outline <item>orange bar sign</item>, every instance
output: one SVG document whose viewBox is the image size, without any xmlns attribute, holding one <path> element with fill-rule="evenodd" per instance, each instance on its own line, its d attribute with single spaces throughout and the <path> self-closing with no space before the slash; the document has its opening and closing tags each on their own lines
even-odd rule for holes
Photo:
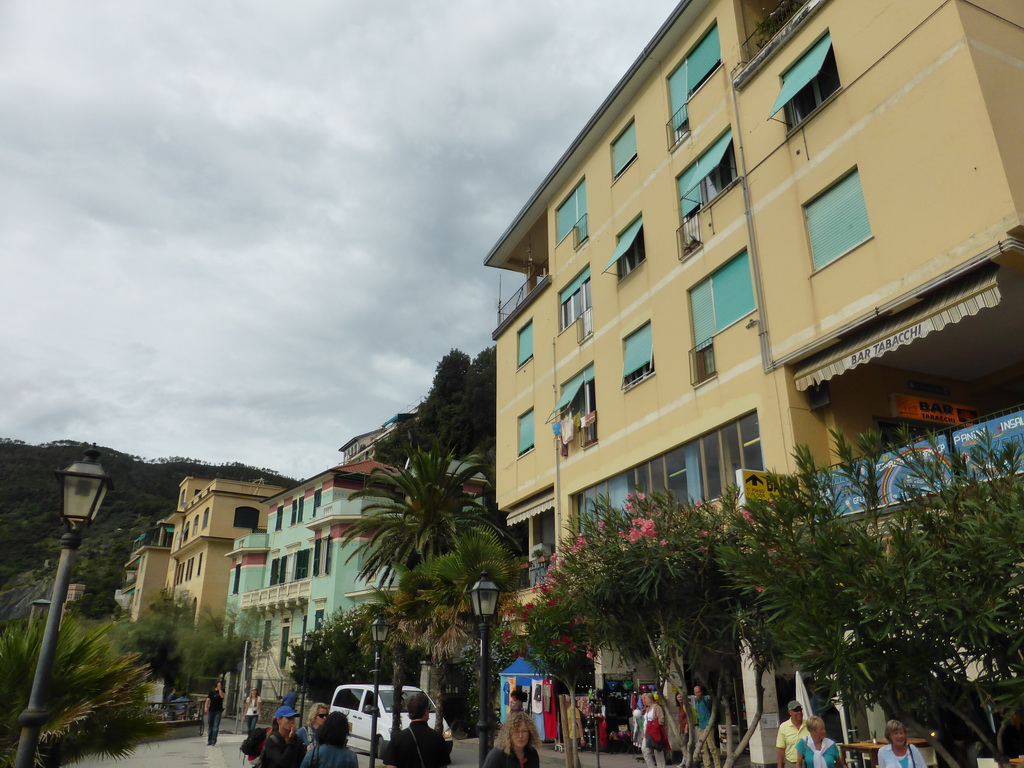
<svg viewBox="0 0 1024 768">
<path fill-rule="evenodd" d="M 978 410 L 969 407 L 913 396 L 894 394 L 896 416 L 903 418 L 938 423 L 948 425 L 954 425 L 977 420 L 979 416 Z"/>
</svg>

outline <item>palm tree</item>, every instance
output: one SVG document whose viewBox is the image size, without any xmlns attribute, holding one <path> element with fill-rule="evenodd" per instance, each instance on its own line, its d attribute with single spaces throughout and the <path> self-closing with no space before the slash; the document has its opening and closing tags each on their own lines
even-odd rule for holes
<svg viewBox="0 0 1024 768">
<path fill-rule="evenodd" d="M 493 530 L 478 527 L 466 530 L 457 535 L 450 552 L 425 560 L 415 567 L 401 572 L 394 604 L 401 607 L 401 614 L 397 622 L 400 637 L 430 653 L 438 684 L 436 728 L 442 729 L 445 705 L 444 697 L 446 664 L 470 642 L 473 636 L 474 618 L 470 604 L 469 591 L 484 571 L 506 593 L 515 588 L 519 570 L 518 559 Z"/>
<path fill-rule="evenodd" d="M 485 507 L 479 498 L 465 490 L 468 485 L 485 482 L 487 466 L 474 456 L 460 462 L 451 451 L 443 451 L 436 442 L 429 450 L 410 448 L 409 465 L 405 470 L 375 470 L 372 475 L 372 486 L 353 494 L 353 498 L 368 498 L 363 516 L 348 528 L 343 539 L 346 544 L 364 536 L 369 536 L 349 557 L 349 562 L 358 555 L 363 555 L 359 577 L 369 580 L 379 576 L 384 584 L 393 583 L 397 564 L 413 568 L 417 563 L 451 551 L 459 532 L 476 527 L 489 528 L 497 532 L 498 528 L 487 516 Z"/>
<path fill-rule="evenodd" d="M 48 706 L 51 713 L 41 732 L 36 765 L 49 766 L 75 762 L 91 754 L 119 758 L 131 753 L 138 742 L 161 734 L 165 727 L 147 710 L 147 669 L 134 654 L 117 655 L 106 636 L 112 628 L 109 624 L 86 629 L 71 615 L 62 621 L 54 664 Z M 13 763 L 20 734 L 17 717 L 28 704 L 33 674 L 39 655 L 44 627 L 43 621 L 32 621 L 21 625 L 9 624 L 0 638 L 0 700 L 7 703 L 0 718 L 0 766 Z"/>
</svg>

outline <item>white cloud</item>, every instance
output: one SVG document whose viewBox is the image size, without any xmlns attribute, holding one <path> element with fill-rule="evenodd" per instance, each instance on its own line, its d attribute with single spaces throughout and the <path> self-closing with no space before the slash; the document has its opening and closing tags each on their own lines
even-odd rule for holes
<svg viewBox="0 0 1024 768">
<path fill-rule="evenodd" d="M 237 2 L 40 3 L 16 0 L 0 9 L 0 301 L 5 310 L 0 346 L 8 370 L 0 380 L 0 421 L 5 436 L 36 442 L 67 438 L 96 442 L 147 457 L 182 455 L 213 461 L 238 460 L 305 477 L 337 461 L 336 448 L 424 394 L 438 359 L 455 346 L 473 355 L 490 343 L 499 275 L 480 266 L 487 250 L 675 4 L 664 0 L 630 8 L 605 0 L 585 5 L 554 0 L 415 2 Z"/>
</svg>

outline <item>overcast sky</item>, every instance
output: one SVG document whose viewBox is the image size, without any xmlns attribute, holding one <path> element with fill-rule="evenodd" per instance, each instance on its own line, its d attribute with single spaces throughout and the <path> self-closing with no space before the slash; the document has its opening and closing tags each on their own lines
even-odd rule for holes
<svg viewBox="0 0 1024 768">
<path fill-rule="evenodd" d="M 487 252 L 570 142 L 666 18 L 677 0 L 404 0 L 51 2 L 9 0 L 0 4 L 0 333 L 0 436 L 36 443 L 67 439 L 96 443 L 151 459 L 180 455 L 212 462 L 239 461 L 305 478 L 339 462 L 338 448 L 355 435 L 375 428 L 428 390 L 437 361 L 453 347 L 474 355 L 491 343 L 500 272 L 481 266 Z M 504 296 L 519 285 L 517 276 L 501 272 Z"/>
</svg>

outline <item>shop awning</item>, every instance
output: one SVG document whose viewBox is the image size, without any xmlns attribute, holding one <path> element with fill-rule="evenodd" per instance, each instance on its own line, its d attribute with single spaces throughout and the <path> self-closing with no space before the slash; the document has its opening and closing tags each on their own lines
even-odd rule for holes
<svg viewBox="0 0 1024 768">
<path fill-rule="evenodd" d="M 619 237 L 617 246 L 606 266 L 603 271 L 606 272 L 621 258 L 622 258 L 633 244 L 639 232 L 643 225 L 642 216 L 632 223 Z"/>
<path fill-rule="evenodd" d="M 796 370 L 794 376 L 797 389 L 804 390 L 911 343 L 933 332 L 977 314 L 981 309 L 995 307 L 1002 300 L 996 277 L 997 271 L 986 269 L 977 274 L 969 276 L 923 300 L 912 308 L 896 314 L 879 324 L 846 339 L 801 363 Z"/>
<path fill-rule="evenodd" d="M 783 82 L 780 92 L 769 116 L 771 118 L 802 89 L 816 77 L 821 70 L 831 45 L 830 35 L 826 34 L 793 65 L 783 75 Z"/>
<path fill-rule="evenodd" d="M 525 521 L 549 509 L 554 510 L 554 499 L 553 492 L 539 498 L 535 497 L 512 507 L 508 514 L 507 523 L 509 525 Z"/>
</svg>

